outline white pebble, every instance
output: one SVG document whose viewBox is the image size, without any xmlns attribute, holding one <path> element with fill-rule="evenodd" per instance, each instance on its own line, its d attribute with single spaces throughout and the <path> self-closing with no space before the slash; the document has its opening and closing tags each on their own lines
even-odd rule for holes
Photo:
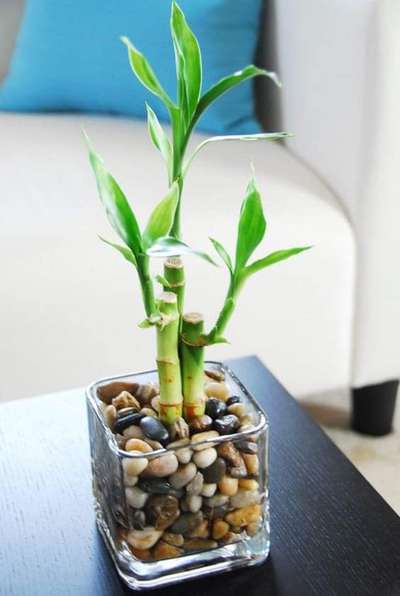
<svg viewBox="0 0 400 596">
<path fill-rule="evenodd" d="M 130 487 L 125 489 L 126 500 L 129 505 L 135 509 L 139 509 L 143 508 L 149 495 L 137 487 Z"/>
<path fill-rule="evenodd" d="M 230 498 L 230 502 L 233 508 L 240 508 L 259 503 L 261 498 L 260 492 L 256 491 L 239 489 L 239 490 L 236 494 Z"/>
<path fill-rule="evenodd" d="M 138 481 L 138 477 L 136 476 L 131 476 L 127 474 L 124 471 L 124 482 L 125 486 L 130 487 L 132 487 L 136 485 Z"/>
<path fill-rule="evenodd" d="M 205 468 L 212 464 L 216 460 L 217 456 L 217 450 L 212 447 L 207 449 L 196 452 L 193 457 L 193 461 L 200 469 Z"/>
<path fill-rule="evenodd" d="M 197 472 L 196 466 L 192 462 L 180 467 L 177 472 L 174 473 L 170 478 L 171 483 L 174 488 L 179 489 L 185 486 L 193 479 Z"/>
<path fill-rule="evenodd" d="M 127 475 L 132 476 L 137 476 L 147 467 L 148 463 L 148 458 L 124 458 L 122 463 L 124 471 Z M 141 452 L 135 452 L 139 454 Z"/>
<path fill-rule="evenodd" d="M 132 530 L 128 532 L 127 536 L 127 540 L 130 545 L 135 548 L 141 550 L 145 550 L 153 547 L 162 535 L 162 531 L 159 531 L 152 527 L 146 527 L 142 530 Z"/>
<path fill-rule="evenodd" d="M 208 397 L 214 397 L 223 401 L 227 401 L 229 397 L 229 389 L 225 382 L 210 382 L 205 384 L 205 392 Z"/>
<path fill-rule="evenodd" d="M 215 493 L 217 489 L 217 484 L 211 483 L 204 483 L 203 486 L 201 493 L 202 496 L 207 497 L 212 497 Z"/>
<path fill-rule="evenodd" d="M 128 439 L 132 438 L 136 438 L 141 439 L 145 438 L 144 434 L 142 430 L 139 426 L 134 425 L 130 425 L 132 426 L 127 427 L 122 433 L 124 437 Z"/>
<path fill-rule="evenodd" d="M 201 508 L 202 504 L 202 497 L 198 495 L 188 495 L 186 498 L 187 507 L 190 512 L 194 513 L 198 512 Z"/>
</svg>

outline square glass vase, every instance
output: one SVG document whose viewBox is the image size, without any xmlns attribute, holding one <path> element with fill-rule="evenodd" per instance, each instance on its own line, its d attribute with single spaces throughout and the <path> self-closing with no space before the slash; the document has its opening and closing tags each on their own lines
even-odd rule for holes
<svg viewBox="0 0 400 596">
<path fill-rule="evenodd" d="M 121 388 L 132 386 L 142 392 L 152 388 L 155 395 L 158 379 L 157 370 L 101 379 L 87 388 L 87 401 L 94 501 L 97 524 L 120 577 L 130 588 L 138 590 L 149 589 L 262 563 L 268 557 L 270 545 L 268 480 L 268 421 L 263 411 L 242 383 L 226 365 L 215 362 L 206 362 L 205 368 L 217 377 L 224 377 L 231 396 L 237 396 L 245 407 L 246 421 L 235 433 L 198 440 L 191 438 L 189 444 L 156 449 L 145 453 L 123 450 L 124 440 L 121 435 L 114 434 L 107 423 L 106 404 L 98 396 L 107 385 L 121 383 Z M 178 472 L 184 469 L 196 474 L 197 480 L 182 486 L 170 476 L 152 478 L 145 468 L 157 469 L 166 456 L 171 460 L 171 453 L 178 463 Z M 203 468 L 208 456 L 215 460 L 215 453 L 225 472 L 218 482 L 211 482 L 218 466 Z M 172 525 L 168 518 L 172 508 L 175 521 Z M 135 435 L 131 428 L 125 432 Z"/>
</svg>

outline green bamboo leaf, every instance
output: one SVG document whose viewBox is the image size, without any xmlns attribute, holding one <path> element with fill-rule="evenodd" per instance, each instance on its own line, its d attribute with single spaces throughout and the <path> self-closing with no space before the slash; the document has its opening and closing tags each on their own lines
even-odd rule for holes
<svg viewBox="0 0 400 596">
<path fill-rule="evenodd" d="M 233 273 L 233 267 L 231 259 L 229 255 L 223 245 L 216 240 L 210 237 L 211 238 L 209 238 L 215 249 L 231 273 Z"/>
<path fill-rule="evenodd" d="M 256 187 L 254 179 L 252 179 L 248 185 L 246 197 L 242 204 L 239 222 L 236 249 L 236 260 L 235 269 L 238 273 L 244 267 L 252 254 L 264 237 L 266 228 L 266 221 L 264 216 L 262 204 L 260 195 Z"/>
<path fill-rule="evenodd" d="M 276 85 L 281 86 L 281 85 L 276 73 L 261 69 L 253 65 L 249 65 L 242 70 L 236 72 L 222 79 L 209 89 L 201 98 L 199 102 L 193 118 L 193 124 L 197 121 L 205 110 L 217 99 L 231 89 L 244 82 L 256 76 L 265 76 L 271 79 Z"/>
<path fill-rule="evenodd" d="M 137 50 L 127 37 L 123 36 L 120 40 L 127 46 L 129 61 L 132 69 L 134 73 L 143 86 L 144 86 L 155 95 L 161 99 L 168 108 L 173 107 L 173 103 L 163 88 L 149 63 L 142 53 Z"/>
<path fill-rule="evenodd" d="M 181 106 L 186 112 L 187 121 L 189 121 L 196 109 L 201 93 L 202 79 L 202 64 L 201 53 L 198 41 L 189 27 L 182 11 L 179 7 L 176 2 L 173 2 L 171 13 L 171 33 L 174 45 L 177 67 L 178 89 L 184 102 Z"/>
<path fill-rule="evenodd" d="M 116 181 L 106 169 L 102 160 L 94 151 L 91 147 L 87 136 L 85 134 L 89 149 L 89 158 L 96 178 L 99 195 L 107 214 L 109 220 L 114 229 L 127 246 L 131 249 L 136 257 L 142 250 L 142 243 L 140 230 L 135 216 L 123 192 Z"/>
<path fill-rule="evenodd" d="M 189 167 L 199 152 L 210 143 L 223 142 L 230 142 L 235 141 L 246 142 L 269 141 L 280 140 L 293 136 L 289 133 L 283 132 L 276 132 L 274 133 L 261 133 L 246 135 L 237 135 L 217 136 L 209 138 L 200 143 L 186 163 L 184 167 L 184 175 L 186 174 Z"/>
<path fill-rule="evenodd" d="M 254 273 L 272 265 L 308 250 L 312 248 L 312 246 L 306 246 L 304 247 L 297 247 L 289 249 L 283 250 L 279 250 L 272 253 L 263 258 L 256 261 L 244 269 L 244 273 L 246 276 L 254 274 Z"/>
<path fill-rule="evenodd" d="M 146 103 L 148 122 L 148 129 L 150 137 L 154 145 L 161 153 L 167 165 L 169 176 L 171 175 L 172 163 L 173 156 L 170 142 L 155 113 L 150 106 Z"/>
<path fill-rule="evenodd" d="M 149 219 L 149 221 L 143 234 L 143 239 L 142 243 L 145 250 L 155 243 L 158 239 L 168 235 L 174 222 L 174 218 L 179 199 L 179 189 L 178 184 L 174 182 L 165 198 L 159 203 L 153 211 Z"/>
<path fill-rule="evenodd" d="M 209 255 L 201 251 L 194 250 L 186 244 L 172 237 L 163 237 L 165 238 L 160 238 L 151 246 L 147 249 L 146 254 L 151 257 L 161 257 L 165 258 L 184 255 L 195 255 L 216 266 L 218 266 Z"/>
<path fill-rule="evenodd" d="M 132 264 L 137 268 L 137 262 L 134 254 L 130 248 L 125 246 L 120 245 L 116 243 L 110 241 L 100 236 L 99 235 L 99 239 L 106 244 L 116 249 L 126 260 Z"/>
</svg>

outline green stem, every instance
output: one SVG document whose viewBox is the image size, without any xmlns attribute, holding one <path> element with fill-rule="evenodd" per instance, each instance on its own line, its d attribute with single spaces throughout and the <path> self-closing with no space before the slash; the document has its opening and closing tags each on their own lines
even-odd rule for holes
<svg viewBox="0 0 400 596">
<path fill-rule="evenodd" d="M 182 330 L 180 348 L 182 375 L 184 402 L 184 416 L 187 421 L 194 417 L 203 415 L 205 408 L 204 385 L 204 348 L 196 345 L 203 333 L 204 329 L 204 320 L 201 314 L 195 313 L 187 313 L 182 318 Z"/>
<path fill-rule="evenodd" d="M 171 292 L 163 292 L 160 297 L 159 302 L 159 309 L 161 313 L 165 318 L 163 323 L 157 327 L 157 364 L 159 376 L 160 390 L 160 419 L 164 422 L 170 424 L 174 423 L 181 415 L 182 411 L 182 389 L 179 357 L 178 352 L 179 317 L 177 307 L 177 298 L 175 294 Z"/>
<path fill-rule="evenodd" d="M 183 262 L 181 257 L 169 257 L 164 263 L 164 276 L 168 283 L 168 287 L 163 290 L 173 292 L 177 297 L 177 301 L 178 311 L 181 317 L 183 310 L 185 287 L 185 275 Z"/>
<path fill-rule="evenodd" d="M 223 334 L 235 310 L 237 298 L 243 286 L 245 280 L 245 276 L 232 275 L 225 300 L 216 322 L 211 330 L 206 337 L 206 343 L 209 344 L 217 343 L 217 341 L 223 337 Z"/>
</svg>

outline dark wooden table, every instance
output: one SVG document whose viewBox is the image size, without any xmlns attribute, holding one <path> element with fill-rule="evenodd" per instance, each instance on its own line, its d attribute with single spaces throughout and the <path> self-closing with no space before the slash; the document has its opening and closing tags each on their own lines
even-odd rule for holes
<svg viewBox="0 0 400 596">
<path fill-rule="evenodd" d="M 400 594 L 400 519 L 255 357 L 230 362 L 233 369 L 258 399 L 269 415 L 272 430 L 270 451 L 271 477 L 272 550 L 268 561 L 260 567 L 225 574 L 150 592 L 162 596 L 204 595 L 287 596 L 394 596 Z M 120 581 L 95 526 L 92 506 L 89 455 L 84 396 L 82 389 L 4 404 L 0 409 L 0 594 L 6 596 L 111 596 L 131 593 Z"/>
</svg>

